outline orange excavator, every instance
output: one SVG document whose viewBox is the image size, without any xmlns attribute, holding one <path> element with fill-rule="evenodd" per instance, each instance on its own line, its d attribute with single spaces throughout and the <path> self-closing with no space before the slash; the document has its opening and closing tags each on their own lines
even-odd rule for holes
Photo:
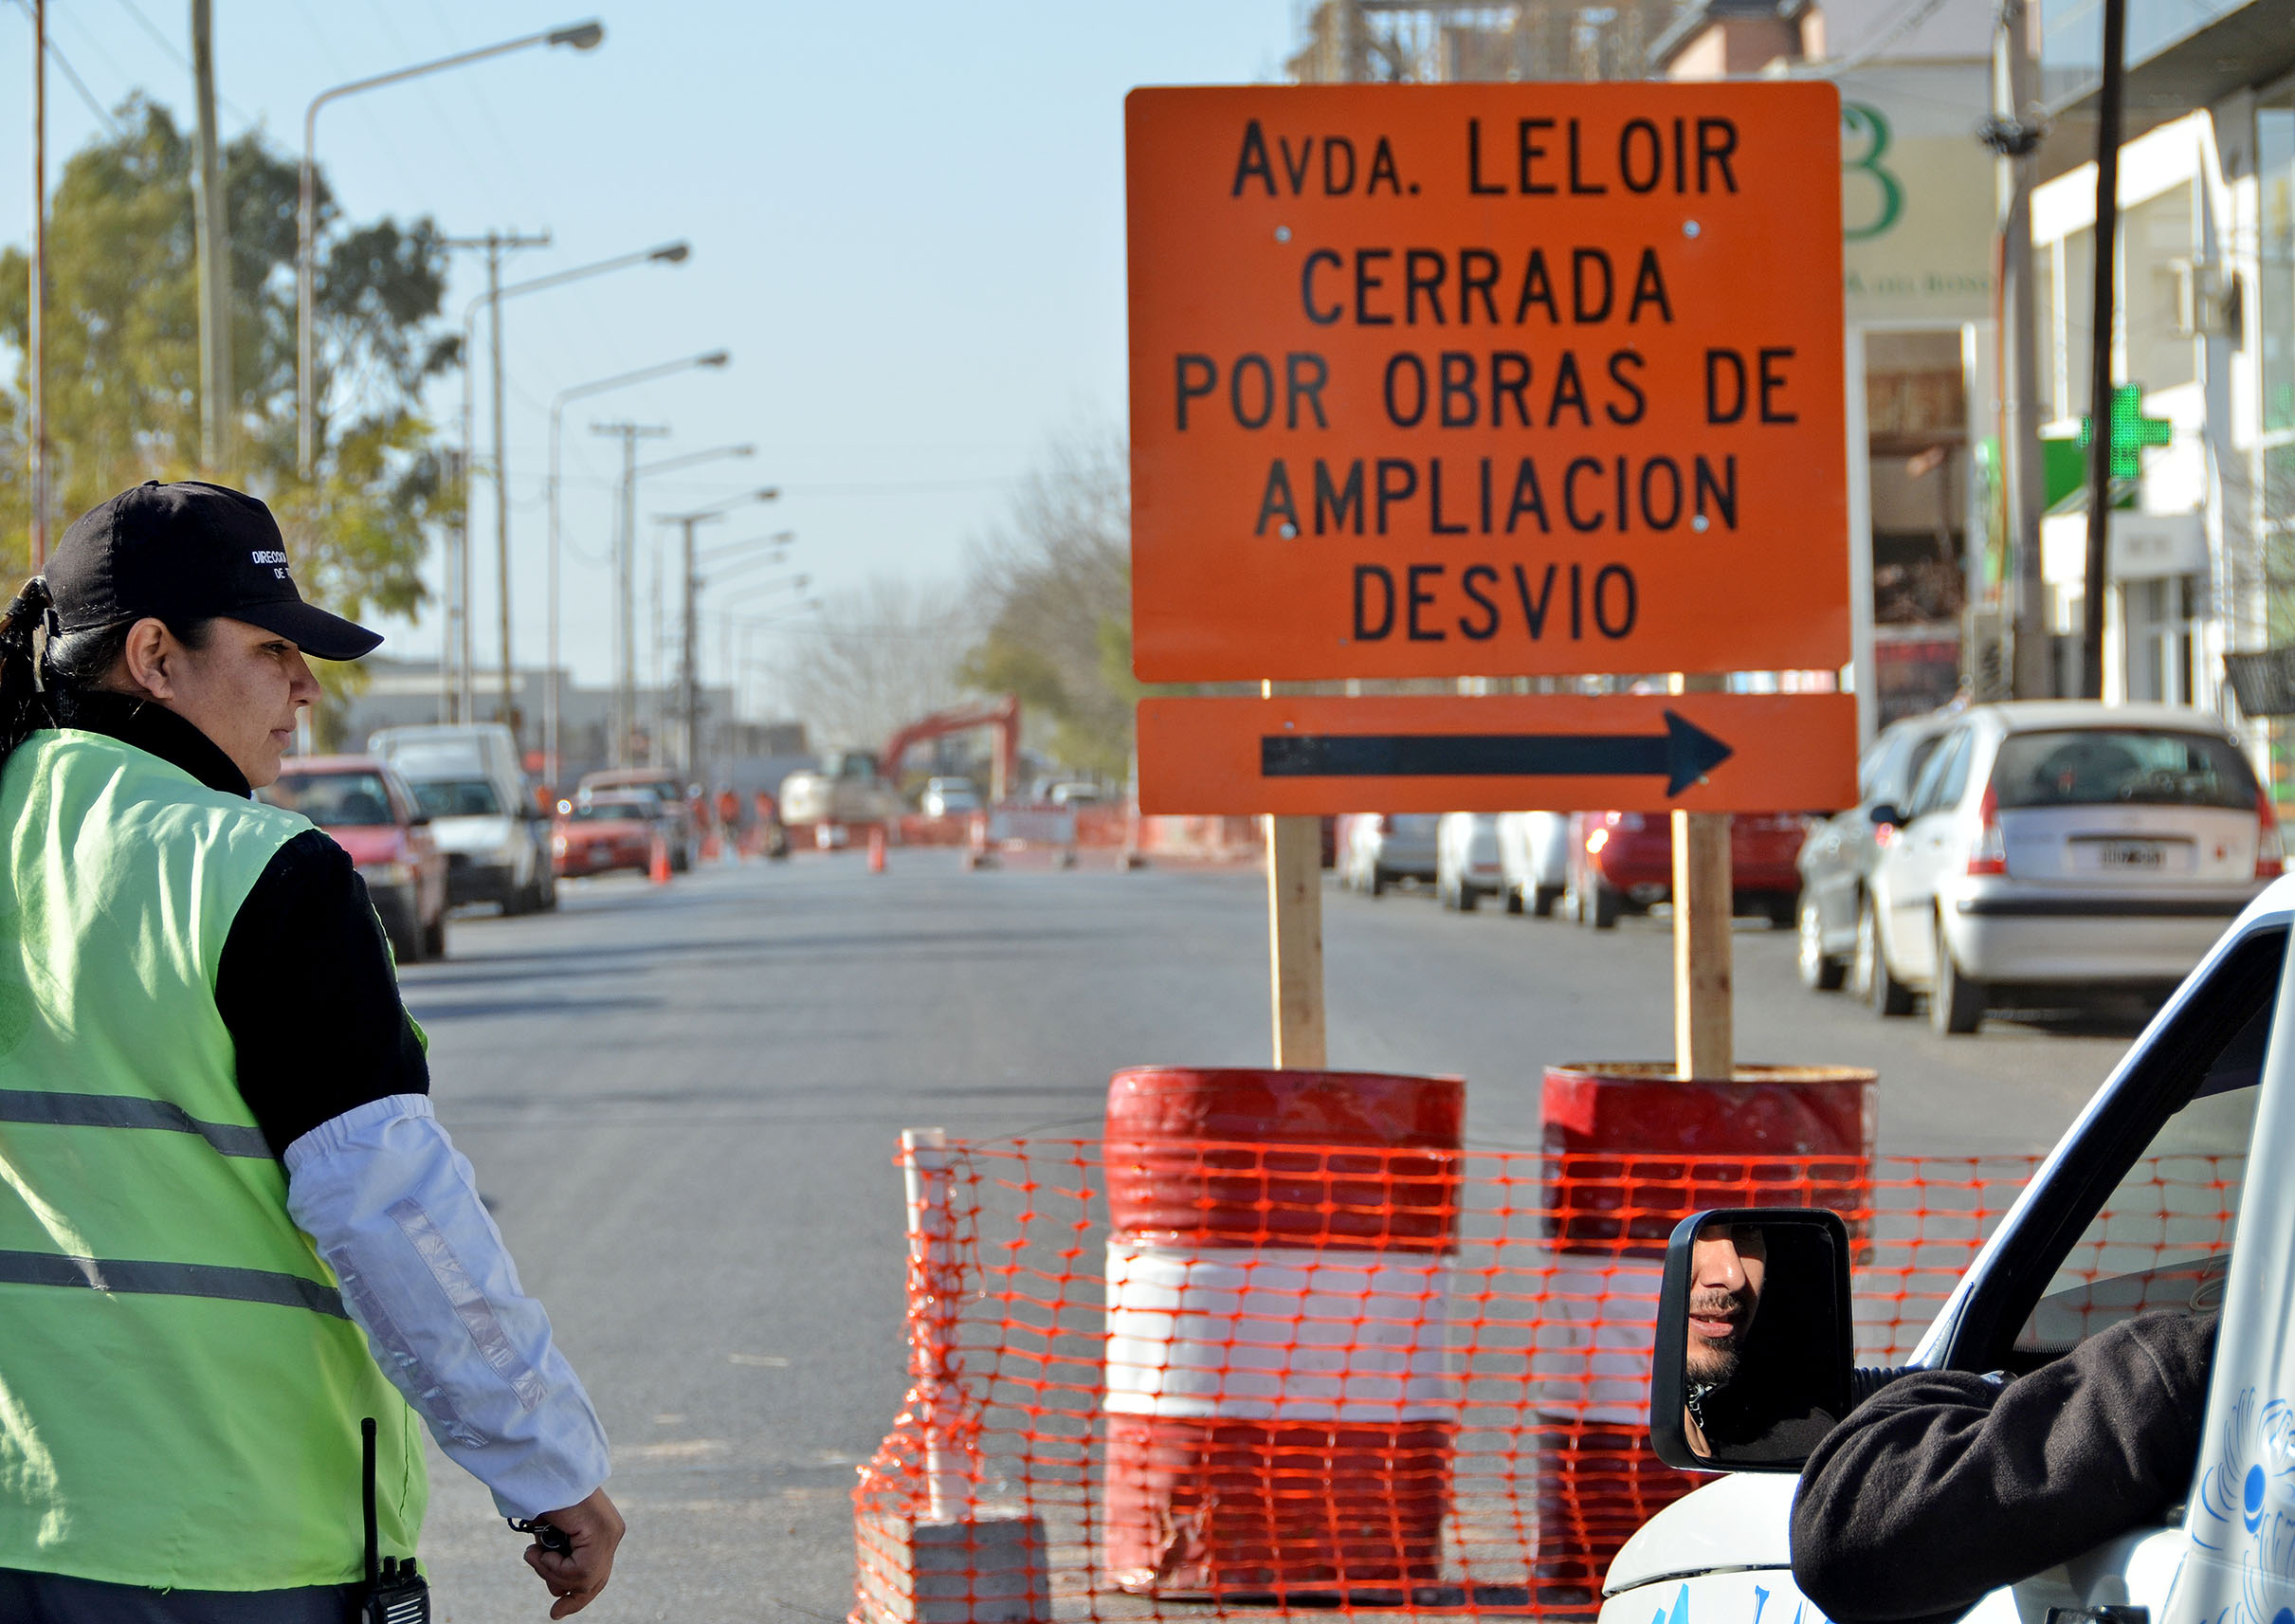
<svg viewBox="0 0 2295 1624">
<path fill-rule="evenodd" d="M 994 728 L 997 735 L 988 803 L 993 807 L 1013 795 L 1018 784 L 1021 708 L 1018 697 L 1008 695 L 999 700 L 936 712 L 895 730 L 878 755 L 879 771 L 888 782 L 898 787 L 903 757 L 912 747 L 942 737 L 983 727 Z"/>
</svg>

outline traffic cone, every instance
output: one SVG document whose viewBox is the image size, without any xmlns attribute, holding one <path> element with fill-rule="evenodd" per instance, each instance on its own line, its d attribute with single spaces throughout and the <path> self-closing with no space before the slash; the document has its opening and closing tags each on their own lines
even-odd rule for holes
<svg viewBox="0 0 2295 1624">
<path fill-rule="evenodd" d="M 869 872 L 879 874 L 885 872 L 886 837 L 883 825 L 871 825 L 869 832 L 867 853 L 867 867 Z"/>
<path fill-rule="evenodd" d="M 658 836 L 652 842 L 648 868 L 648 878 L 654 885 L 667 885 L 672 877 L 668 848 L 665 840 Z"/>
</svg>

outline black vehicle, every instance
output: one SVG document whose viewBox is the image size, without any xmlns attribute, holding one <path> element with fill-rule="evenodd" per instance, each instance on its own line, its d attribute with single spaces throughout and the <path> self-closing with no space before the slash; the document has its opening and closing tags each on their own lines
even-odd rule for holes
<svg viewBox="0 0 2295 1624">
<path fill-rule="evenodd" d="M 1858 804 L 1812 827 L 1795 861 L 1802 878 L 1797 915 L 1797 966 L 1802 984 L 1812 991 L 1836 991 L 1853 976 L 1855 996 L 1869 996 L 1870 954 L 1867 883 L 1895 828 L 1872 821 L 1874 808 L 1903 806 L 1922 766 L 1958 715 L 1950 709 L 1900 721 L 1882 731 L 1858 763 Z"/>
</svg>

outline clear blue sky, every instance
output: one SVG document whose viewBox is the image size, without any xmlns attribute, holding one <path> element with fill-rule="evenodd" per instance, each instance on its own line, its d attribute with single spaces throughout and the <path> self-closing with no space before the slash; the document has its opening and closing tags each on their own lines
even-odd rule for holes
<svg viewBox="0 0 2295 1624">
<path fill-rule="evenodd" d="M 511 257 L 504 281 L 578 265 L 683 236 L 696 251 L 683 267 L 634 269 L 506 303 L 516 655 L 525 665 L 543 652 L 544 477 L 549 401 L 566 387 L 723 345 L 735 364 L 574 404 L 568 412 L 566 648 L 584 681 L 610 678 L 609 512 L 616 452 L 587 431 L 593 418 L 627 416 L 674 428 L 651 458 L 749 440 L 759 455 L 647 483 L 640 519 L 777 483 L 784 500 L 702 532 L 715 545 L 793 527 L 800 564 L 831 592 L 881 572 L 948 581 L 1047 439 L 1083 422 L 1120 422 L 1125 382 L 1121 98 L 1133 84 L 1274 79 L 1295 37 L 1294 0 L 889 1 L 876 5 L 669 0 L 586 9 L 579 0 L 215 0 L 219 89 L 227 136 L 256 124 L 292 152 L 309 98 L 328 85 L 595 15 L 609 31 L 596 52 L 535 49 L 334 103 L 319 118 L 319 155 L 351 217 L 431 215 L 457 235 L 499 228 L 553 232 L 554 246 Z M 186 0 L 49 0 L 50 36 L 106 108 L 139 87 L 190 121 Z M 29 16 L 15 0 L 0 0 L 0 105 L 20 111 L 0 124 L 0 239 L 22 242 L 27 229 Z M 51 173 L 100 126 L 62 73 L 49 74 Z M 491 536 L 481 490 L 480 663 L 495 658 Z M 389 627 L 391 652 L 435 654 L 437 619 Z M 453 318 L 483 283 L 479 255 L 454 265 Z M 452 385 L 432 405 L 450 429 L 460 395 Z"/>
</svg>

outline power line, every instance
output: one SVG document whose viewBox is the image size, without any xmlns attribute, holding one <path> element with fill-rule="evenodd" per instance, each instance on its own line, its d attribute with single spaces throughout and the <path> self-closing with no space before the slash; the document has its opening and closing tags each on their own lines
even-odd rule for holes
<svg viewBox="0 0 2295 1624">
<path fill-rule="evenodd" d="M 100 106 L 51 34 L 46 41 L 47 54 L 94 117 L 116 139 L 123 137 L 124 133 L 112 115 Z M 17 0 L 17 4 L 28 16 L 32 10 L 28 0 Z"/>
<path fill-rule="evenodd" d="M 191 64 L 187 55 L 159 28 L 145 14 L 133 0 L 118 0 L 145 33 L 173 61 L 188 74 L 191 71 Z M 244 125 L 253 125 L 258 120 L 219 92 L 216 100 Z"/>
</svg>

